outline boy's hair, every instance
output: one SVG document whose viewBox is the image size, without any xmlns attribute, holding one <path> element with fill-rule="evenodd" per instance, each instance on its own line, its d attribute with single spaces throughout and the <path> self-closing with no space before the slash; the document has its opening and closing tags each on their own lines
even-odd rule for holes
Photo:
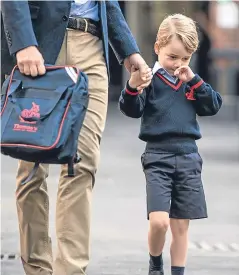
<svg viewBox="0 0 239 275">
<path fill-rule="evenodd" d="M 157 36 L 157 42 L 159 46 L 159 49 L 167 45 L 171 40 L 173 36 L 175 36 L 181 40 L 185 47 L 188 52 L 192 54 L 193 53 L 197 50 L 199 42 L 198 36 L 197 29 L 195 22 L 190 18 L 181 14 L 174 14 L 166 17 L 160 25 Z"/>
</svg>

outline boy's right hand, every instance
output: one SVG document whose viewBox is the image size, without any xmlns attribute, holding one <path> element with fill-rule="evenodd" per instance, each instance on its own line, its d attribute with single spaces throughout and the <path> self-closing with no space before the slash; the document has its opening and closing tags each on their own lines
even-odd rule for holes
<svg viewBox="0 0 239 275">
<path fill-rule="evenodd" d="M 151 80 L 153 76 L 152 73 L 152 69 L 148 68 L 145 69 L 145 72 L 143 72 L 143 76 L 141 76 L 139 70 L 135 69 L 135 68 L 133 65 L 131 68 L 131 75 L 129 81 L 129 86 L 134 89 L 136 89 L 140 92 L 141 91 L 150 84 Z"/>
</svg>

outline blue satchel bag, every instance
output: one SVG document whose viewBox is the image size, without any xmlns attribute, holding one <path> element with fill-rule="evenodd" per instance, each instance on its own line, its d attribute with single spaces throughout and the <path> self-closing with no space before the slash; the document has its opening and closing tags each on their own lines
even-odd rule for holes
<svg viewBox="0 0 239 275">
<path fill-rule="evenodd" d="M 77 155 L 77 147 L 79 134 L 84 120 L 88 104 L 88 79 L 86 75 L 75 67 L 67 66 L 52 66 L 46 66 L 46 74 L 34 78 L 21 74 L 16 65 L 11 74 L 5 81 L 2 87 L 1 110 L 1 153 L 14 158 L 36 163 L 33 170 L 29 176 L 22 184 L 28 181 L 36 171 L 40 163 L 55 164 L 68 164 L 68 176 L 74 176 L 74 163 L 80 162 L 80 156 Z"/>
</svg>

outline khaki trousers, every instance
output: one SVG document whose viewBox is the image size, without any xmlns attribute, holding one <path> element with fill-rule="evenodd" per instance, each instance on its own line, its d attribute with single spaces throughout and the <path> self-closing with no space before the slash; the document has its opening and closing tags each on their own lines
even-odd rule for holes
<svg viewBox="0 0 239 275">
<path fill-rule="evenodd" d="M 76 177 L 72 178 L 65 177 L 67 174 L 67 166 L 62 166 L 57 194 L 56 217 L 57 254 L 53 269 L 53 260 L 51 242 L 48 232 L 49 222 L 49 202 L 46 179 L 48 175 L 48 165 L 41 165 L 33 179 L 25 185 L 20 185 L 21 181 L 27 176 L 33 167 L 33 163 L 20 161 L 17 174 L 17 179 L 16 200 L 19 223 L 21 257 L 24 269 L 27 275 L 49 275 L 53 273 L 55 275 L 80 275 L 84 273 L 89 261 L 90 222 L 92 190 L 100 154 L 99 150 L 101 137 L 105 126 L 108 98 L 108 76 L 103 51 L 102 41 L 98 38 L 88 33 L 72 30 L 67 30 L 62 48 L 56 64 L 61 65 L 75 65 L 87 74 L 89 79 L 89 93 L 90 97 L 89 104 L 83 126 L 81 130 L 78 142 L 78 150 L 82 159 L 80 163 L 75 166 Z"/>
</svg>

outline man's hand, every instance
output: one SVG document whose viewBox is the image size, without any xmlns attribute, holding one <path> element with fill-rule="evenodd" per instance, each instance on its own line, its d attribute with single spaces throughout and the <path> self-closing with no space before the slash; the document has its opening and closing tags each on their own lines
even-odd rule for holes
<svg viewBox="0 0 239 275">
<path fill-rule="evenodd" d="M 36 75 L 41 75 L 45 74 L 46 70 L 44 64 L 44 60 L 41 54 L 37 48 L 36 46 L 30 46 L 21 50 L 16 53 L 17 64 L 19 68 L 20 72 L 26 75 L 30 75 L 33 77 L 38 76 Z"/>
<path fill-rule="evenodd" d="M 148 80 L 147 78 L 147 74 L 144 72 L 147 72 L 148 68 L 149 68 L 145 61 L 140 54 L 136 53 L 127 57 L 124 61 L 124 65 L 128 72 L 131 72 L 132 66 L 134 66 L 134 70 L 139 70 L 140 78 L 143 83 L 139 86 L 137 88 L 138 91 L 142 92 L 142 90 L 150 84 L 151 80 L 152 79 Z"/>
<path fill-rule="evenodd" d="M 142 78 L 145 71 L 148 67 L 148 66 L 145 61 L 140 54 L 136 53 L 127 57 L 124 61 L 124 65 L 126 69 L 127 69 L 130 74 L 131 70 L 131 67 L 134 66 L 134 68 L 140 72 L 140 76 L 142 73 Z M 145 80 L 143 79 L 142 79 L 143 81 Z"/>
<path fill-rule="evenodd" d="M 192 79 L 195 75 L 189 66 L 183 66 L 179 67 L 179 68 L 175 70 L 174 75 L 178 77 L 178 78 L 184 82 L 188 82 L 192 80 Z"/>
</svg>

